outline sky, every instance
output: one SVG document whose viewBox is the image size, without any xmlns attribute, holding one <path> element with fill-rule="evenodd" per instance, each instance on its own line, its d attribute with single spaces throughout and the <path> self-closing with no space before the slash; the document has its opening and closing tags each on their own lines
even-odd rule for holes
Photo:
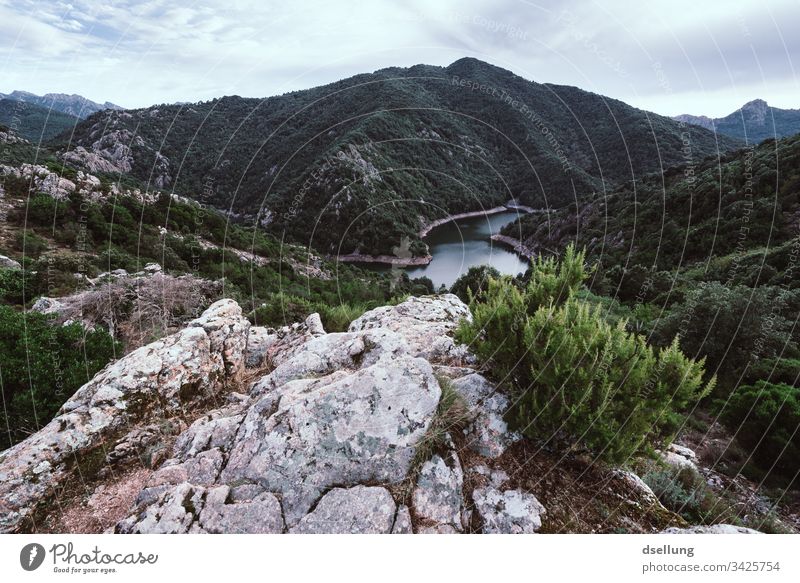
<svg viewBox="0 0 800 583">
<path fill-rule="evenodd" d="M 37 93 L 77 93 L 99 102 L 111 101 L 129 109 L 160 103 L 207 100 L 225 95 L 263 97 L 319 85 L 390 66 L 447 65 L 464 56 L 479 58 L 534 81 L 573 85 L 666 115 L 689 113 L 720 118 L 756 97 L 782 108 L 800 108 L 800 88 L 795 61 L 800 61 L 800 0 L 739 1 L 661 0 L 550 1 L 502 0 L 315 1 L 311 0 L 147 0 L 143 1 L 115 0 L 0 0 L 0 93 L 21 89 Z"/>
</svg>

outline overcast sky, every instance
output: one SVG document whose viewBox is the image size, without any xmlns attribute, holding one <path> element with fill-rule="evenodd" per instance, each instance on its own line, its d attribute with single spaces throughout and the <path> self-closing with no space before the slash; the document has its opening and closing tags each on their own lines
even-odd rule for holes
<svg viewBox="0 0 800 583">
<path fill-rule="evenodd" d="M 203 100 L 231 94 L 262 97 L 313 86 L 389 66 L 408 66 L 419 63 L 444 65 L 468 55 L 496 64 L 534 81 L 574 85 L 663 114 L 689 113 L 722 116 L 757 97 L 781 108 L 800 108 L 800 91 L 794 59 L 800 60 L 800 0 L 777 0 L 706 2 L 699 0 L 633 1 L 415 0 L 408 1 L 206 0 L 151 0 L 142 2 L 106 0 L 0 0 L 0 92 L 22 89 L 38 93 L 78 93 L 97 101 L 111 101 L 126 107 L 142 107 L 156 103 Z"/>
</svg>

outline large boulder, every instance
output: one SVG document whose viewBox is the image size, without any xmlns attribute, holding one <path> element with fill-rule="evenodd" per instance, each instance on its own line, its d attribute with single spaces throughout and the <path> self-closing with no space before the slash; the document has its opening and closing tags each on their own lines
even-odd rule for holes
<svg viewBox="0 0 800 583">
<path fill-rule="evenodd" d="M 249 410 L 221 478 L 226 482 L 254 482 L 273 492 L 281 493 L 287 526 L 294 526 L 309 510 L 322 493 L 332 486 L 348 486 L 369 482 L 394 484 L 404 479 L 414 456 L 416 444 L 423 436 L 433 417 L 440 395 L 440 388 L 427 361 L 406 355 L 384 359 L 355 371 L 338 370 L 317 378 L 313 376 L 290 381 L 263 396 Z"/>
<path fill-rule="evenodd" d="M 462 320 L 471 320 L 471 314 L 468 307 L 454 294 L 444 294 L 436 296 L 412 297 L 395 306 L 380 307 L 367 312 L 351 323 L 349 330 L 352 332 L 377 328 L 383 328 L 397 332 L 403 336 L 408 343 L 413 355 L 425 358 L 430 362 L 447 364 L 462 361 L 468 358 L 466 347 L 455 344 L 451 336 Z"/>
<path fill-rule="evenodd" d="M 140 422 L 166 418 L 185 410 L 197 409 L 237 379 L 243 369 L 243 356 L 249 324 L 233 300 L 222 300 L 214 304 L 186 328 L 177 333 L 138 349 L 108 366 L 74 394 L 62 407 L 55 418 L 39 432 L 0 454 L 0 533 L 17 531 L 41 502 L 68 478 L 84 457 L 100 445 L 110 449 Z"/>
<path fill-rule="evenodd" d="M 163 532 L 165 528 L 206 529 L 199 521 L 201 513 L 192 501 L 192 517 L 171 518 L 166 527 L 152 518 L 163 515 L 162 507 L 172 508 L 174 497 L 187 499 L 220 486 L 228 486 L 233 495 L 273 493 L 280 499 L 286 528 L 299 532 L 322 531 L 328 502 L 320 508 L 324 496 L 337 488 L 347 492 L 347 500 L 359 491 L 352 488 L 367 484 L 397 484 L 406 477 L 417 448 L 432 420 L 442 392 L 428 362 L 411 354 L 401 335 L 382 329 L 353 333 L 325 334 L 308 339 L 270 373 L 255 381 L 248 397 L 199 420 L 176 441 L 172 458 L 159 468 L 141 493 L 132 514 L 117 527 L 120 532 Z M 390 516 L 386 532 L 392 529 L 396 508 L 379 504 Z M 359 527 L 371 532 L 374 515 L 369 513 Z M 366 507 L 352 504 L 351 515 L 367 511 Z M 306 517 L 315 508 L 316 518 Z M 346 496 L 340 491 L 332 499 Z"/>
</svg>

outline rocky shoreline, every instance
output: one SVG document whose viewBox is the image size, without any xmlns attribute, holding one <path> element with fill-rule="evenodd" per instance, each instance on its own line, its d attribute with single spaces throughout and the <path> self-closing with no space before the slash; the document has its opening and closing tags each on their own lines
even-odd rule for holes
<svg viewBox="0 0 800 583">
<path fill-rule="evenodd" d="M 477 211 L 468 212 L 452 215 L 433 221 L 422 228 L 418 234 L 420 238 L 423 238 L 429 234 L 431 230 L 437 227 L 448 223 L 452 221 L 463 219 L 495 214 L 508 211 L 507 206 L 503 205 L 488 209 Z"/>
<path fill-rule="evenodd" d="M 523 243 L 518 239 L 500 234 L 491 235 L 491 240 L 507 246 L 513 249 L 518 254 L 526 259 L 530 259 L 534 254 L 534 250 Z"/>
<path fill-rule="evenodd" d="M 421 239 L 425 237 L 435 228 L 457 220 L 495 214 L 515 210 L 530 214 L 538 211 L 534 208 L 518 204 L 512 200 L 504 205 L 482 210 L 455 214 L 431 222 L 425 225 L 417 234 Z M 375 256 L 357 253 L 336 256 L 331 258 L 345 263 L 377 263 L 401 267 L 421 266 L 429 264 L 432 259 L 430 255 L 406 258 L 389 255 L 379 255 Z M 530 256 L 518 251 L 522 255 L 526 258 Z M 507 242 L 501 239 L 495 239 L 501 242 Z M 500 235 L 496 235 L 491 238 L 500 237 Z"/>
<path fill-rule="evenodd" d="M 408 266 L 420 266 L 429 264 L 432 259 L 432 255 L 427 255 L 419 257 L 410 257 L 406 258 L 388 255 L 380 255 L 376 256 L 353 253 L 352 254 L 336 256 L 334 259 L 340 262 L 349 263 L 378 263 L 388 265 L 407 267 Z"/>
</svg>

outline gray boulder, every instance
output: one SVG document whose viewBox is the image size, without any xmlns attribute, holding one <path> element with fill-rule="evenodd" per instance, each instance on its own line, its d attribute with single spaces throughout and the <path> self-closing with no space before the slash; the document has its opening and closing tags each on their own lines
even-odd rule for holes
<svg viewBox="0 0 800 583">
<path fill-rule="evenodd" d="M 8 257 L 0 254 L 0 268 L 9 269 L 21 269 L 22 267 L 19 262 Z"/>
<path fill-rule="evenodd" d="M 482 532 L 492 534 L 531 534 L 536 532 L 541 526 L 545 509 L 532 494 L 519 490 L 508 490 L 503 492 L 490 486 L 483 488 L 478 488 L 473 491 L 473 498 L 475 509 L 482 521 Z"/>
<path fill-rule="evenodd" d="M 415 452 L 416 443 L 422 438 L 433 417 L 440 395 L 440 388 L 426 360 L 405 356 L 382 360 L 353 372 L 339 370 L 318 378 L 303 378 L 285 383 L 275 393 L 267 393 L 252 406 L 244 420 L 228 462 L 220 478 L 227 483 L 248 481 L 262 485 L 267 490 L 281 494 L 286 522 L 291 528 L 305 515 L 322 493 L 332 486 L 349 486 L 366 482 L 397 483 L 405 477 Z M 290 361 L 286 366 L 295 371 Z"/>
<path fill-rule="evenodd" d="M 444 294 L 436 296 L 412 297 L 395 306 L 380 307 L 367 312 L 351 323 L 349 331 L 353 332 L 377 328 L 383 328 L 397 332 L 405 338 L 413 355 L 425 358 L 432 363 L 448 364 L 455 362 L 460 362 L 469 358 L 466 347 L 455 344 L 451 336 L 462 319 L 471 320 L 471 314 L 468 307 L 454 294 Z"/>
<path fill-rule="evenodd" d="M 415 514 L 418 518 L 452 526 L 460 531 L 461 525 L 461 515 L 463 503 L 463 473 L 461 465 L 455 452 L 449 452 L 445 459 L 437 455 L 423 464 L 418 477 L 417 482 L 412 494 L 412 502 Z"/>
</svg>

